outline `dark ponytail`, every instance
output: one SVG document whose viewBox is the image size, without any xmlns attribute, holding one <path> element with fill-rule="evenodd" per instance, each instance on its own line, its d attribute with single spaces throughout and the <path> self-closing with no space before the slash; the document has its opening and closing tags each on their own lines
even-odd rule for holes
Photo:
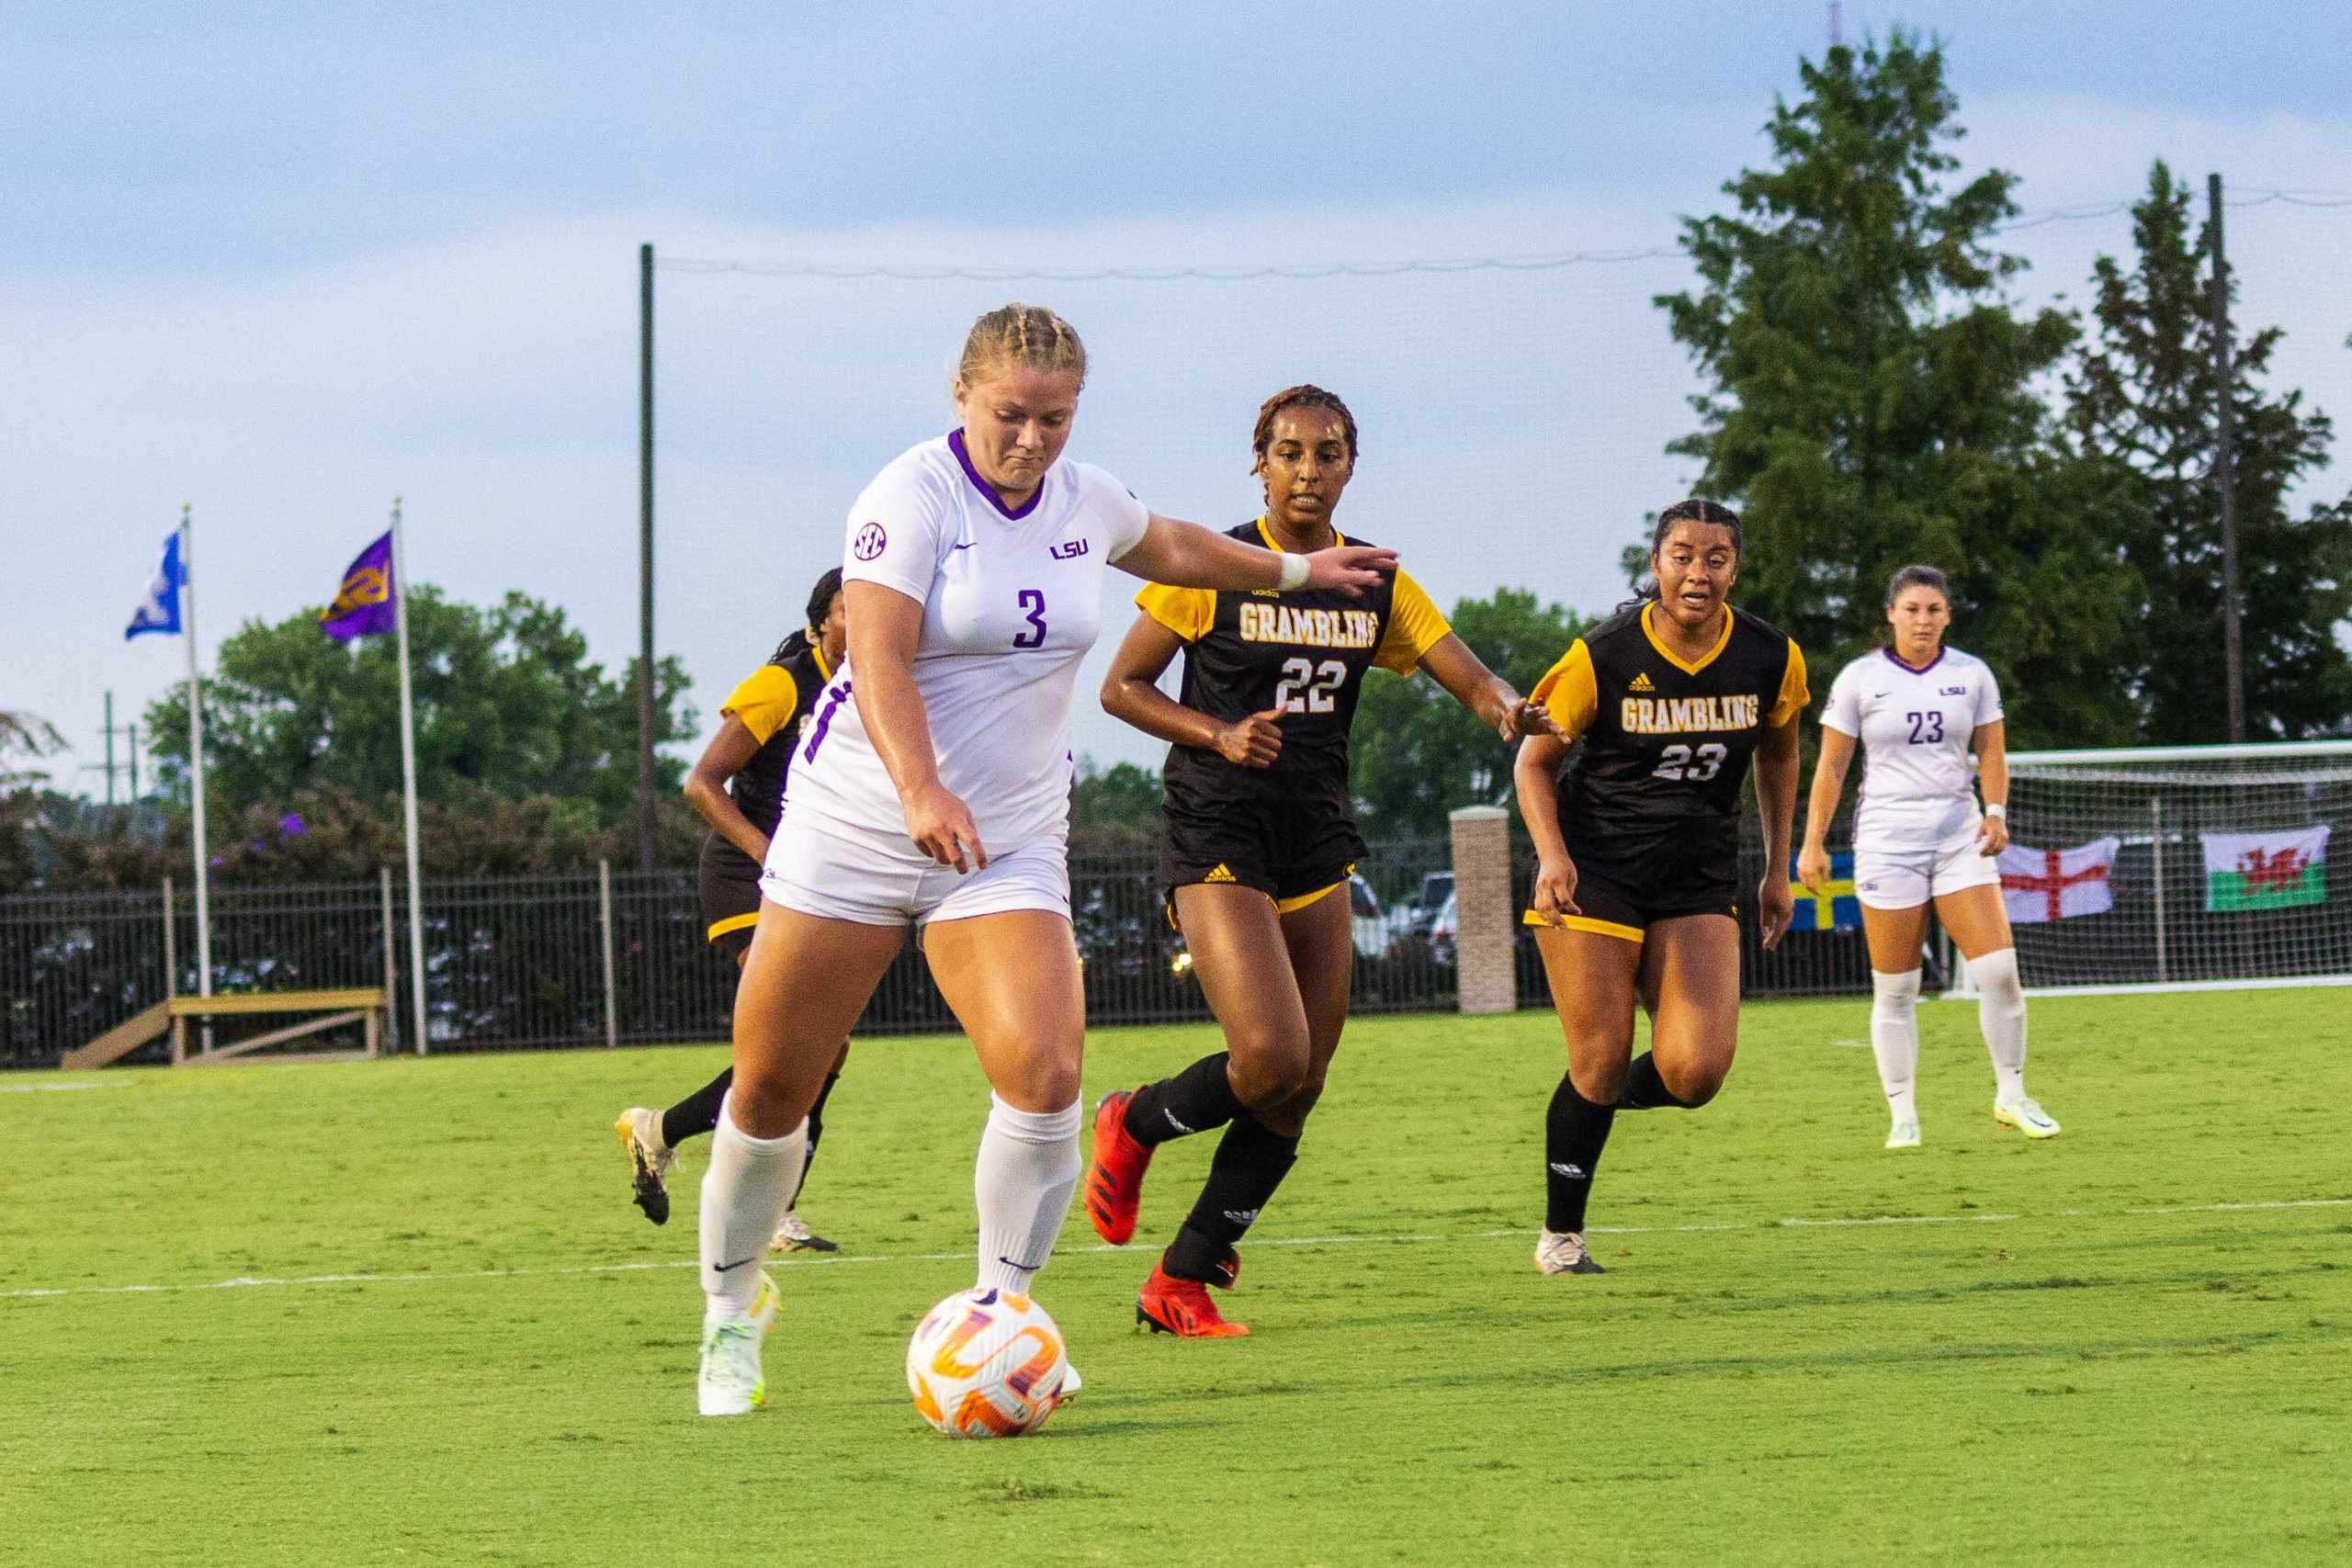
<svg viewBox="0 0 2352 1568">
<path fill-rule="evenodd" d="M 1688 522 L 1729 528 L 1736 556 L 1743 550 L 1741 523 L 1737 513 L 1717 502 L 1693 497 L 1673 503 L 1658 513 L 1644 559 L 1654 557 L 1676 524 Z M 1660 591 L 1654 571 L 1639 587 L 1634 596 L 1617 604 L 1616 613 L 1625 613 L 1658 597 Z"/>
<path fill-rule="evenodd" d="M 1951 603 L 1951 595 L 1946 575 L 1936 567 L 1923 564 L 1910 564 L 1903 567 L 1894 573 L 1888 584 L 1884 604 L 1890 610 L 1905 589 L 1915 586 L 1928 588 L 1941 596 L 1949 608 Z"/>
<path fill-rule="evenodd" d="M 843 575 L 838 567 L 828 570 L 818 579 L 808 602 L 805 626 L 793 631 L 778 645 L 768 662 L 775 664 L 786 664 L 809 649 L 815 642 L 814 634 L 831 611 L 835 599 L 842 591 Z"/>
</svg>

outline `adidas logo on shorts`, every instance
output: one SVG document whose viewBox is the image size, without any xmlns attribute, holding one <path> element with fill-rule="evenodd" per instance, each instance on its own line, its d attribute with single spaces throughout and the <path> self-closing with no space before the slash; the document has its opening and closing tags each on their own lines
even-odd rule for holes
<svg viewBox="0 0 2352 1568">
<path fill-rule="evenodd" d="M 1203 877 L 1204 883 L 1214 884 L 1231 884 L 1237 880 L 1227 864 L 1221 863 Z"/>
<path fill-rule="evenodd" d="M 1637 672 L 1626 690 L 1634 693 L 1650 693 L 1656 689 L 1646 671 Z"/>
</svg>

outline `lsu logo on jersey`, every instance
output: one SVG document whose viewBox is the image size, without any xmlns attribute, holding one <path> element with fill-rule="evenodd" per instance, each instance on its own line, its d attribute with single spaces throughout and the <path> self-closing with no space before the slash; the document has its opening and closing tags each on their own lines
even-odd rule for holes
<svg viewBox="0 0 2352 1568">
<path fill-rule="evenodd" d="M 1761 697 L 1752 693 L 1730 695 L 1664 699 L 1627 697 L 1621 699 L 1621 728 L 1629 734 L 1715 733 L 1757 728 L 1761 715 Z"/>
<path fill-rule="evenodd" d="M 1056 561 L 1064 561 L 1080 558 L 1087 555 L 1091 549 L 1087 538 L 1081 538 L 1054 545 L 1049 547 L 1049 557 Z"/>
</svg>

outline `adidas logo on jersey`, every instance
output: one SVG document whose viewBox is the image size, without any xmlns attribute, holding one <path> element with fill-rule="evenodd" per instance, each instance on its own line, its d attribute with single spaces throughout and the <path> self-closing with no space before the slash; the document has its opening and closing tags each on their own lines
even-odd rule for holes
<svg viewBox="0 0 2352 1568">
<path fill-rule="evenodd" d="M 1236 882 L 1236 877 L 1225 863 L 1221 863 L 1203 877 L 1204 884 L 1231 884 Z"/>
<path fill-rule="evenodd" d="M 1638 672 L 1627 687 L 1627 691 L 1640 693 L 1654 692 L 1656 689 L 1646 671 Z"/>
</svg>

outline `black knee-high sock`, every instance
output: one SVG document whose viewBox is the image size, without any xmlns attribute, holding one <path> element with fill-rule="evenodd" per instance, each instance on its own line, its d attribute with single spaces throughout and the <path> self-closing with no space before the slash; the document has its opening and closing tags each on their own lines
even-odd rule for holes
<svg viewBox="0 0 2352 1568">
<path fill-rule="evenodd" d="M 1204 1281 L 1223 1279 L 1222 1255 L 1243 1236 L 1295 1162 L 1299 1139 L 1276 1134 L 1245 1112 L 1231 1122 L 1214 1156 L 1208 1176 L 1192 1211 L 1162 1258 L 1162 1267 L 1170 1277 Z"/>
<path fill-rule="evenodd" d="M 1593 1104 L 1579 1093 L 1569 1077 L 1565 1075 L 1548 1107 L 1546 1121 L 1546 1229 L 1558 1233 L 1582 1234 L 1592 1180 L 1612 1125 L 1616 1106 Z"/>
<path fill-rule="evenodd" d="M 1654 1053 L 1644 1053 L 1632 1063 L 1617 1108 L 1624 1110 L 1643 1110 L 1666 1107 L 1687 1109 L 1691 1108 L 1667 1089 L 1656 1063 Z"/>
<path fill-rule="evenodd" d="M 1200 1059 L 1172 1077 L 1148 1084 L 1135 1093 L 1125 1113 L 1124 1123 L 1129 1134 L 1148 1146 L 1229 1123 L 1243 1115 L 1245 1109 L 1230 1087 L 1227 1070 L 1229 1053 L 1221 1052 Z"/>
<path fill-rule="evenodd" d="M 822 1113 L 827 1101 L 839 1079 L 839 1073 L 829 1074 L 807 1115 L 807 1145 L 798 1182 L 795 1187 L 791 1207 L 796 1207 L 800 1194 L 805 1189 L 808 1172 L 812 1166 L 822 1131 Z"/>
<path fill-rule="evenodd" d="M 715 1130 L 721 1105 L 732 1079 L 731 1066 L 703 1088 L 686 1097 L 662 1113 L 662 1135 L 665 1145 L 674 1150 L 684 1139 L 710 1134 Z"/>
</svg>

